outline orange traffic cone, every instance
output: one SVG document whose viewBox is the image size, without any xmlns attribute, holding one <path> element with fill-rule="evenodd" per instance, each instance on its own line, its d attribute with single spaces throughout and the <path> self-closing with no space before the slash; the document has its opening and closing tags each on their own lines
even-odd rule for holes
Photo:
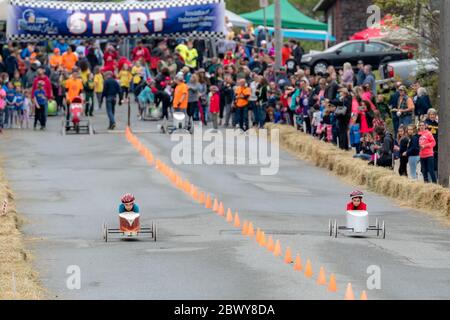
<svg viewBox="0 0 450 320">
<path fill-rule="evenodd" d="M 332 274 L 330 276 L 329 284 L 327 290 L 331 292 L 335 292 L 337 291 L 337 287 L 336 283 L 335 276 L 336 275 Z"/>
<path fill-rule="evenodd" d="M 194 201 L 198 201 L 199 199 L 198 189 L 195 187 L 193 189 L 192 197 Z"/>
<path fill-rule="evenodd" d="M 247 235 L 251 237 L 254 236 L 254 230 L 252 222 L 249 222 Z"/>
<path fill-rule="evenodd" d="M 365 290 L 363 290 L 360 297 L 360 300 L 368 300 L 367 295 Z"/>
<path fill-rule="evenodd" d="M 211 209 L 212 207 L 212 203 L 210 194 L 209 193 L 205 201 L 205 208 L 207 209 Z"/>
<path fill-rule="evenodd" d="M 275 248 L 274 242 L 272 236 L 269 236 L 268 242 L 267 245 L 267 249 L 271 252 L 273 252 Z"/>
<path fill-rule="evenodd" d="M 199 198 L 198 202 L 201 204 L 204 204 L 206 199 L 205 198 L 205 193 L 203 192 L 201 192 Z"/>
<path fill-rule="evenodd" d="M 326 277 L 325 272 L 323 266 L 321 266 L 320 269 L 319 274 L 317 280 L 317 284 L 322 285 L 326 285 Z"/>
<path fill-rule="evenodd" d="M 297 254 L 294 265 L 294 270 L 298 271 L 302 271 L 302 267 L 300 255 L 298 254 Z"/>
<path fill-rule="evenodd" d="M 221 201 L 218 209 L 218 215 L 223 216 L 224 216 L 224 207 L 222 202 Z"/>
<path fill-rule="evenodd" d="M 213 210 L 214 212 L 218 212 L 219 207 L 217 198 L 214 199 Z"/>
<path fill-rule="evenodd" d="M 355 300 L 355 297 L 353 292 L 351 283 L 349 283 L 348 282 L 347 287 L 344 299 L 347 300 Z"/>
<path fill-rule="evenodd" d="M 244 221 L 242 229 L 242 235 L 246 236 L 248 233 L 248 222 L 246 221 Z"/>
<path fill-rule="evenodd" d="M 265 247 L 267 243 L 266 240 L 266 239 L 264 231 L 261 231 L 260 240 L 259 244 L 261 245 L 259 246 Z"/>
<path fill-rule="evenodd" d="M 313 273 L 311 263 L 309 259 L 308 258 L 305 266 L 305 276 L 309 278 L 313 276 Z"/>
<path fill-rule="evenodd" d="M 240 227 L 241 223 L 240 224 L 240 219 L 237 211 L 235 212 L 234 221 L 234 226 L 238 228 Z"/>
<path fill-rule="evenodd" d="M 260 243 L 260 240 L 261 232 L 260 228 L 257 228 L 256 235 L 255 239 L 258 244 Z"/>
<path fill-rule="evenodd" d="M 281 248 L 280 241 L 278 240 L 277 239 L 274 250 L 273 252 L 275 256 L 281 256 L 282 253 Z"/>
<path fill-rule="evenodd" d="M 284 260 L 285 263 L 288 264 L 292 263 L 293 261 L 292 255 L 290 247 L 287 247 Z"/>
<path fill-rule="evenodd" d="M 226 221 L 230 223 L 233 221 L 233 216 L 230 208 L 228 208 L 226 217 Z"/>
</svg>

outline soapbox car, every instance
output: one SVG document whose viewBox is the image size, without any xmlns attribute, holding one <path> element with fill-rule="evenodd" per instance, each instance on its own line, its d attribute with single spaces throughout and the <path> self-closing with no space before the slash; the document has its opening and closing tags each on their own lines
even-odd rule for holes
<svg viewBox="0 0 450 320">
<path fill-rule="evenodd" d="M 126 239 L 142 237 L 149 237 L 156 241 L 157 231 L 156 224 L 152 222 L 151 227 L 140 227 L 140 214 L 132 212 L 133 213 L 123 213 L 119 214 L 119 228 L 109 228 L 107 224 L 108 223 L 104 223 L 102 233 L 104 241 L 108 242 L 110 234 L 115 234 L 119 235 L 120 239 Z"/>
<path fill-rule="evenodd" d="M 82 133 L 91 135 L 95 133 L 94 132 L 89 116 L 85 119 L 82 118 L 83 108 L 83 99 L 80 97 L 75 97 L 72 101 L 69 107 L 68 114 L 65 118 L 65 120 L 63 116 L 62 125 L 62 135 L 70 134 L 71 133 L 78 134 Z"/>
<path fill-rule="evenodd" d="M 385 239 L 386 233 L 386 229 L 384 221 L 379 222 L 378 217 L 375 221 L 375 225 L 369 225 L 369 216 L 368 211 L 350 210 L 346 212 L 346 226 L 339 226 L 336 220 L 332 221 L 330 218 L 329 223 L 329 236 L 337 238 L 339 230 L 348 231 L 354 234 L 364 234 L 370 231 L 376 231 L 377 236 Z"/>
</svg>

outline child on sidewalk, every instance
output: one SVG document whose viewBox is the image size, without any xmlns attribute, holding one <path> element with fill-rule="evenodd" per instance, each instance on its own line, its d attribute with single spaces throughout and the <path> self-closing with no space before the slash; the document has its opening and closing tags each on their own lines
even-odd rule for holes
<svg viewBox="0 0 450 320">
<path fill-rule="evenodd" d="M 220 111 L 220 97 L 219 90 L 217 86 L 211 86 L 210 89 L 211 94 L 210 99 L 210 110 L 209 110 L 212 117 L 213 125 L 213 127 L 216 131 L 218 128 L 218 119 Z"/>
</svg>

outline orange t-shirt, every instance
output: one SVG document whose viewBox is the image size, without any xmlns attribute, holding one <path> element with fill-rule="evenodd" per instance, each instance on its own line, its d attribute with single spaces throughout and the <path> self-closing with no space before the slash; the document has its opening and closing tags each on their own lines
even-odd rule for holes
<svg viewBox="0 0 450 320">
<path fill-rule="evenodd" d="M 187 109 L 188 103 L 188 87 L 184 82 L 177 85 L 174 92 L 173 107 L 176 108 Z M 185 95 L 184 99 L 182 100 L 183 95 Z M 181 104 L 180 105 L 180 106 L 177 105 Z"/>
<path fill-rule="evenodd" d="M 70 54 L 67 52 L 62 55 L 62 64 L 67 71 L 71 72 L 75 65 L 78 60 L 77 56 L 72 52 Z"/>
<path fill-rule="evenodd" d="M 73 99 L 74 98 L 80 95 L 80 94 L 83 89 L 83 85 L 82 80 L 78 78 L 74 79 L 75 78 L 69 78 L 66 82 L 67 95 L 67 99 L 69 102 L 70 103 Z"/>
<path fill-rule="evenodd" d="M 236 106 L 240 108 L 242 107 L 246 107 L 249 103 L 249 99 L 251 95 L 251 89 L 248 87 L 237 87 L 235 92 L 236 98 Z M 244 98 L 239 98 L 240 95 L 244 95 L 246 97 Z"/>
<path fill-rule="evenodd" d="M 60 55 L 53 54 L 50 58 L 49 62 L 52 67 L 58 66 L 62 65 L 62 56 Z"/>
</svg>

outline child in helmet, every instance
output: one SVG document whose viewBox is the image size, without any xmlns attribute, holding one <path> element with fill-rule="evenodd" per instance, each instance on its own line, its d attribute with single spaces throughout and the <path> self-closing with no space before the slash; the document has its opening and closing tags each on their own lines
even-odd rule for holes
<svg viewBox="0 0 450 320">
<path fill-rule="evenodd" d="M 357 190 L 355 191 L 354 191 L 350 194 L 351 200 L 352 201 L 347 204 L 347 210 L 352 210 L 350 211 L 357 210 L 365 211 L 367 210 L 367 206 L 362 200 L 363 196 L 364 196 L 363 192 Z"/>
<path fill-rule="evenodd" d="M 120 204 L 119 209 L 119 213 L 131 213 L 129 212 L 139 213 L 139 207 L 135 202 L 134 203 L 135 199 L 134 195 L 128 193 L 124 195 L 123 195 L 121 199 L 122 204 Z"/>
</svg>

